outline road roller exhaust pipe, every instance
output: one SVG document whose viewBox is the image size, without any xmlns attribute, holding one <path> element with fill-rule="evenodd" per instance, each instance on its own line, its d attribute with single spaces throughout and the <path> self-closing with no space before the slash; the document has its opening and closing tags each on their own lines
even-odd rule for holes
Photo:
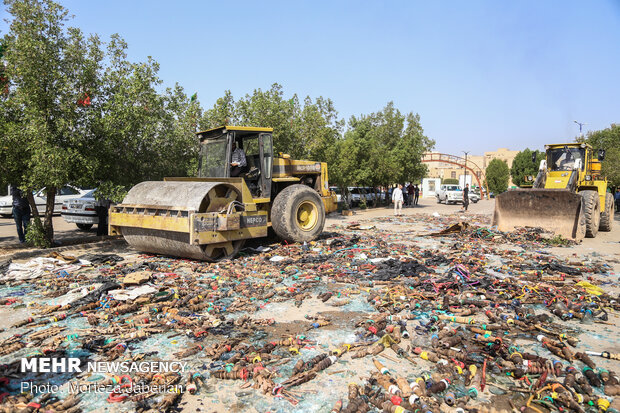
<svg viewBox="0 0 620 413">
<path fill-rule="evenodd" d="M 568 239 L 581 240 L 585 235 L 585 222 L 584 209 L 582 203 L 582 196 L 577 193 L 562 189 L 514 189 L 503 193 L 496 197 L 493 224 L 501 231 L 511 231 L 518 227 L 539 227 Z"/>
</svg>

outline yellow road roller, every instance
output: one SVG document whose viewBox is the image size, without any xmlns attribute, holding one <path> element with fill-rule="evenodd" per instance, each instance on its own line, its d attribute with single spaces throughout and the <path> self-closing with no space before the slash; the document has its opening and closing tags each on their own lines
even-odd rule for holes
<svg viewBox="0 0 620 413">
<path fill-rule="evenodd" d="M 123 236 L 130 246 L 140 251 L 215 262 L 235 256 L 247 239 L 267 236 L 270 225 L 280 238 L 289 242 L 301 242 L 315 240 L 323 230 L 326 214 L 336 210 L 336 194 L 329 190 L 327 163 L 296 160 L 285 154 L 274 155 L 273 150 L 272 128 L 225 126 L 198 133 L 200 148 L 198 177 L 164 178 L 164 181 L 149 181 L 138 184 L 129 191 L 122 203 L 111 207 L 109 217 L 109 234 Z"/>
<path fill-rule="evenodd" d="M 517 227 L 541 227 L 566 238 L 579 239 L 586 237 L 595 237 L 599 231 L 611 231 L 614 218 L 614 204 L 613 195 L 607 191 L 607 180 L 601 174 L 601 164 L 605 155 L 604 150 L 599 150 L 596 159 L 591 145 L 583 143 L 546 145 L 546 159 L 541 161 L 538 174 L 531 189 L 514 189 L 503 193 L 496 198 L 493 224 L 503 231 L 510 231 Z"/>
</svg>

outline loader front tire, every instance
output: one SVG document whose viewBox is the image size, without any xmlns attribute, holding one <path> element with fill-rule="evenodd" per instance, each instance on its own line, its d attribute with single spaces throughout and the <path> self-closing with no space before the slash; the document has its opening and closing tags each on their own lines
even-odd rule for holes
<svg viewBox="0 0 620 413">
<path fill-rule="evenodd" d="M 612 225 L 614 218 L 614 201 L 613 197 L 611 193 L 606 193 L 605 202 L 605 207 L 603 212 L 601 213 L 599 230 L 605 232 L 611 231 Z"/>
<path fill-rule="evenodd" d="M 296 184 L 287 187 L 280 192 L 276 197 L 272 205 L 271 216 L 272 226 L 276 234 L 281 238 L 289 242 L 308 242 L 317 238 L 323 230 L 325 222 L 325 209 L 322 201 L 318 193 L 307 185 Z"/>
<path fill-rule="evenodd" d="M 586 224 L 586 231 L 585 236 L 588 238 L 595 238 L 598 232 L 601 219 L 599 195 L 597 191 L 587 190 L 580 192 L 580 193 L 583 198 L 584 213 Z"/>
</svg>

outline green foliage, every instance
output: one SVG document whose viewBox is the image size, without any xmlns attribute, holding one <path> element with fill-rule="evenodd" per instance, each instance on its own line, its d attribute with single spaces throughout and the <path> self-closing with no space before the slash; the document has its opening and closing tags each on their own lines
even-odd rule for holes
<svg viewBox="0 0 620 413">
<path fill-rule="evenodd" d="M 367 202 L 365 197 L 360 198 L 359 207 L 361 210 L 364 210 L 368 208 Z"/>
<path fill-rule="evenodd" d="M 404 115 L 390 102 L 379 112 L 357 117 L 353 116 L 349 121 L 349 128 L 345 134 L 344 139 L 336 143 L 334 152 L 337 154 L 330 169 L 336 183 L 353 184 L 372 187 L 387 186 L 396 182 L 405 182 L 420 178 L 426 174 L 426 166 L 420 163 L 422 154 L 433 147 L 434 141 L 424 136 L 420 121 L 419 115 L 411 113 Z"/>
<path fill-rule="evenodd" d="M 570 246 L 575 244 L 575 241 L 568 239 L 564 238 L 560 235 L 555 235 L 555 236 L 544 240 L 545 243 L 549 245 L 556 246 Z"/>
<path fill-rule="evenodd" d="M 199 124 L 201 131 L 224 125 L 250 126 L 273 127 L 274 151 L 290 154 L 294 159 L 306 159 L 330 162 L 334 154 L 333 147 L 340 137 L 343 125 L 331 100 L 320 97 L 313 99 L 307 96 L 301 104 L 296 94 L 289 98 L 285 97 L 282 86 L 275 82 L 267 92 L 256 88 L 251 95 L 247 94 L 236 102 L 230 91 L 226 91 L 223 97 L 219 98 L 211 109 L 205 111 L 200 119 Z"/>
<path fill-rule="evenodd" d="M 51 0 L 5 0 L 6 8 L 12 18 L 9 31 L 1 41 L 6 48 L 3 58 L 9 93 L 0 95 L 0 181 L 14 183 L 26 191 L 37 190 L 45 186 L 48 200 L 43 226 L 49 243 L 53 240 L 52 211 L 56 189 L 67 183 L 93 187 L 102 182 L 109 182 L 109 197 L 120 198 L 120 187 L 126 188 L 145 180 L 156 180 L 166 176 L 183 176 L 195 170 L 198 142 L 194 134 L 201 111 L 199 102 L 187 96 L 179 85 L 161 92 L 161 81 L 158 76 L 159 65 L 150 58 L 145 62 L 134 63 L 127 60 L 126 43 L 116 34 L 106 46 L 94 35 L 86 37 L 79 29 L 65 26 L 69 11 Z"/>
<path fill-rule="evenodd" d="M 121 185 L 117 185 L 109 181 L 105 181 L 100 184 L 94 194 L 95 199 L 100 200 L 108 199 L 114 203 L 121 203 L 123 199 L 127 193 L 127 188 Z"/>
<path fill-rule="evenodd" d="M 540 162 L 545 159 L 545 152 L 540 151 L 531 151 L 528 147 L 526 149 L 518 153 L 513 161 L 510 171 L 511 178 L 513 183 L 518 186 L 526 185 L 532 183 L 525 180 L 527 176 L 532 176 L 535 178 L 538 173 Z M 532 163 L 532 154 L 536 152 L 536 161 Z"/>
<path fill-rule="evenodd" d="M 608 181 L 610 185 L 616 187 L 620 187 L 620 147 L 613 147 L 606 150 L 605 160 L 602 163 L 602 172 L 603 176 L 607 177 Z"/>
<path fill-rule="evenodd" d="M 46 235 L 45 229 L 39 217 L 34 217 L 30 222 L 25 235 L 27 243 L 28 243 L 38 248 L 48 248 L 52 245 L 50 241 Z"/>
<path fill-rule="evenodd" d="M 87 155 L 86 138 L 90 133 L 83 116 L 87 108 L 76 103 L 97 88 L 97 75 L 103 56 L 99 49 L 100 41 L 95 35 L 86 39 L 79 29 L 65 27 L 68 13 L 66 9 L 50 0 L 33 0 L 29 1 L 5 0 L 7 10 L 12 16 L 9 33 L 2 39 L 7 48 L 4 56 L 6 76 L 9 82 L 8 93 L 2 100 L 2 116 L 6 122 L 2 146 L 7 149 L 3 155 L 3 172 L 15 183 L 26 190 L 38 189 L 45 186 L 48 203 L 43 226 L 50 243 L 53 236 L 52 213 L 56 188 L 70 182 L 79 182 L 84 173 L 92 166 L 93 155 Z"/>
<path fill-rule="evenodd" d="M 510 171 L 506 162 L 502 160 L 498 159 L 492 159 L 487 167 L 485 172 L 487 184 L 490 191 L 495 193 L 496 195 L 506 191 L 508 187 Z"/>
<path fill-rule="evenodd" d="M 603 176 L 606 176 L 611 186 L 620 186 L 620 125 L 614 125 L 609 128 L 597 131 L 589 132 L 586 137 L 585 141 L 593 147 L 596 157 L 599 149 L 603 149 L 606 150 L 605 160 L 602 163 L 602 171 Z"/>
<path fill-rule="evenodd" d="M 457 185 L 459 184 L 459 180 L 455 178 L 444 178 L 443 180 L 442 178 L 441 184 Z"/>
</svg>

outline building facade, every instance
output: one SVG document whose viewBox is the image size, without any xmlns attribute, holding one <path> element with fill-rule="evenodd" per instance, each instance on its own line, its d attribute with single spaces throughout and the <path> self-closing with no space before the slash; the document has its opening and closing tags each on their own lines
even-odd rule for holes
<svg viewBox="0 0 620 413">
<path fill-rule="evenodd" d="M 504 148 L 500 148 L 495 151 L 485 152 L 484 155 L 467 155 L 468 166 L 474 169 L 479 169 L 476 174 L 482 183 L 484 178 L 484 172 L 492 159 L 499 159 L 505 161 L 510 169 L 514 159 L 519 152 Z M 460 180 L 462 175 L 465 175 L 465 169 L 454 164 L 443 162 L 432 162 L 427 164 L 428 169 L 427 178 L 436 178 L 443 179 L 450 178 Z M 477 185 L 476 180 L 472 179 L 473 185 Z M 513 186 L 511 179 L 508 186 Z M 466 174 L 470 175 L 472 173 L 468 170 Z M 475 164 L 478 168 L 473 167 Z"/>
</svg>

